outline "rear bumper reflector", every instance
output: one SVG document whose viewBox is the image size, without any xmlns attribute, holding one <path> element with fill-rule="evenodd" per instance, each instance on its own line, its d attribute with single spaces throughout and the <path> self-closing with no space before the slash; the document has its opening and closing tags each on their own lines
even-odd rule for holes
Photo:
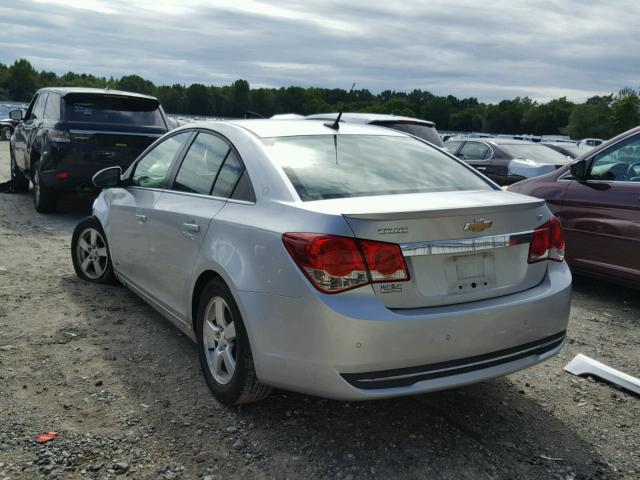
<svg viewBox="0 0 640 480">
<path fill-rule="evenodd" d="M 471 357 L 425 365 L 391 370 L 357 373 L 344 373 L 340 375 L 354 387 L 362 389 L 377 389 L 409 386 L 418 382 L 467 373 L 488 368 L 507 363 L 533 355 L 540 355 L 553 350 L 561 345 L 565 339 L 566 331 L 562 331 L 554 335 L 532 342 L 507 349 Z"/>
<path fill-rule="evenodd" d="M 491 236 L 467 238 L 447 240 L 439 240 L 400 244 L 401 251 L 405 257 L 414 256 L 437 255 L 476 252 L 511 246 L 526 243 L 530 243 L 533 236 L 533 231 L 527 231 L 516 233 L 495 235 Z"/>
</svg>

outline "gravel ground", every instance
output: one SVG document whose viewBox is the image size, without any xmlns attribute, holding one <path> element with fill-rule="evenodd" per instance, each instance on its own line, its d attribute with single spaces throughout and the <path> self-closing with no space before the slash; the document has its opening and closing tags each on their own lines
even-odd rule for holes
<svg viewBox="0 0 640 480">
<path fill-rule="evenodd" d="M 640 375 L 640 300 L 637 292 L 581 278 L 576 279 L 568 346 L 559 357 L 508 377 L 450 391 L 414 397 L 364 403 L 343 403 L 278 391 L 261 403 L 243 408 L 223 408 L 214 401 L 201 376 L 193 343 L 124 287 L 87 285 L 74 276 L 69 253 L 70 236 L 75 223 L 90 211 L 90 201 L 74 198 L 66 200 L 58 214 L 45 216 L 35 213 L 28 194 L 0 194 L 0 479 L 29 478 L 203 478 L 208 479 L 247 478 L 323 478 L 564 479 L 640 478 L 640 398 L 598 381 L 570 376 L 561 369 L 579 351 L 635 375 Z M 0 182 L 8 179 L 8 143 L 0 142 Z M 35 437 L 50 430 L 58 433 L 56 440 L 38 445 Z"/>
</svg>

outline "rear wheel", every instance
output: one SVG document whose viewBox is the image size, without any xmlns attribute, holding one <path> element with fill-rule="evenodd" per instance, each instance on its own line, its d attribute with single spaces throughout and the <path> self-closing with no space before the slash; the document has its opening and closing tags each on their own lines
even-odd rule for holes
<svg viewBox="0 0 640 480">
<path fill-rule="evenodd" d="M 10 169 L 11 175 L 12 187 L 15 192 L 24 192 L 28 191 L 29 187 L 29 181 L 19 169 L 16 163 L 15 158 L 13 152 L 11 152 L 10 157 Z"/>
<path fill-rule="evenodd" d="M 115 278 L 106 237 L 99 220 L 95 217 L 88 217 L 80 222 L 76 227 L 73 232 L 71 245 L 73 265 L 77 275 L 84 280 L 94 283 L 115 283 Z"/>
<path fill-rule="evenodd" d="M 237 305 L 227 286 L 221 280 L 217 279 L 208 283 L 204 288 L 199 301 L 197 324 L 199 359 L 206 382 L 217 400 L 226 405 L 235 405 L 256 402 L 265 398 L 270 393 L 271 388 L 261 383 L 256 376 L 248 336 Z"/>
<path fill-rule="evenodd" d="M 42 184 L 38 165 L 34 165 L 33 182 L 33 192 L 34 206 L 36 210 L 41 213 L 51 213 L 56 211 L 58 197 L 57 192 L 43 185 Z"/>
</svg>

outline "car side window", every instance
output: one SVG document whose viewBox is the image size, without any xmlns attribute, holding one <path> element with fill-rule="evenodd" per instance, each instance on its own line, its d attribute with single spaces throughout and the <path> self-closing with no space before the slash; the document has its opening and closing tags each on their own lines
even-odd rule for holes
<svg viewBox="0 0 640 480">
<path fill-rule="evenodd" d="M 43 119 L 44 115 L 47 98 L 47 93 L 40 93 L 31 113 L 30 121 L 31 120 Z"/>
<path fill-rule="evenodd" d="M 60 119 L 60 95 L 53 93 L 49 93 L 47 99 L 44 115 L 45 119 L 56 120 Z"/>
<path fill-rule="evenodd" d="M 168 171 L 173 161 L 183 145 L 191 135 L 192 131 L 186 131 L 172 136 L 165 139 L 146 154 L 136 165 L 131 179 L 133 185 L 142 187 L 153 188 L 162 188 Z"/>
<path fill-rule="evenodd" d="M 232 150 L 225 160 L 219 173 L 214 186 L 212 194 L 215 196 L 227 198 L 232 194 L 234 189 L 244 170 L 244 166 Z"/>
<path fill-rule="evenodd" d="M 455 153 L 458 149 L 462 143 L 461 141 L 449 141 L 444 143 L 444 146 L 448 152 L 449 151 L 451 154 L 455 154 Z"/>
<path fill-rule="evenodd" d="M 460 157 L 464 160 L 483 160 L 489 158 L 491 150 L 486 144 L 480 142 L 476 142 L 468 141 L 463 147 L 460 153 Z"/>
<path fill-rule="evenodd" d="M 629 181 L 640 182 L 640 133 L 610 147 L 595 156 L 592 162 L 589 175 L 589 179 L 593 180 L 614 181 Z"/>
<path fill-rule="evenodd" d="M 191 145 L 188 152 L 184 158 L 172 186 L 173 190 L 209 195 L 212 190 L 214 182 L 222 164 L 230 149 L 229 145 L 222 139 L 214 135 L 203 133 L 199 133 L 195 140 Z"/>
</svg>

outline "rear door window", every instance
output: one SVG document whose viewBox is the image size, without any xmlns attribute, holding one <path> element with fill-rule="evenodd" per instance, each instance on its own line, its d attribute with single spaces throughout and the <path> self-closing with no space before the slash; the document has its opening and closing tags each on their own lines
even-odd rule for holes
<svg viewBox="0 0 640 480">
<path fill-rule="evenodd" d="M 488 159 L 491 155 L 491 149 L 485 144 L 480 142 L 468 141 L 463 147 L 460 152 L 459 157 L 464 160 L 483 160 Z"/>
<path fill-rule="evenodd" d="M 44 93 L 40 93 L 32 110 L 30 119 L 32 120 L 43 119 L 44 117 L 45 108 L 47 97 L 47 92 L 42 92 Z"/>
<path fill-rule="evenodd" d="M 44 114 L 46 119 L 54 120 L 58 120 L 60 117 L 60 95 L 53 93 L 49 93 L 46 104 L 45 112 Z"/>
<path fill-rule="evenodd" d="M 226 198 L 231 195 L 235 187 L 243 172 L 243 165 L 233 151 L 231 151 L 225 160 L 217 178 L 213 191 L 213 195 Z"/>
<path fill-rule="evenodd" d="M 157 100 L 152 99 L 112 95 L 76 94 L 70 94 L 64 97 L 64 110 L 65 120 L 73 122 L 108 124 L 116 124 L 161 127 L 166 128 Z"/>
<path fill-rule="evenodd" d="M 211 194 L 212 189 L 220 168 L 230 149 L 227 143 L 218 137 L 210 134 L 199 133 L 195 140 L 191 145 L 188 152 L 184 158 L 173 183 L 172 189 L 174 190 L 207 195 Z"/>
<path fill-rule="evenodd" d="M 150 150 L 136 165 L 131 178 L 133 185 L 148 188 L 162 188 L 169 169 L 173 161 L 183 145 L 191 135 L 192 131 L 186 131 L 166 138 Z"/>
</svg>

